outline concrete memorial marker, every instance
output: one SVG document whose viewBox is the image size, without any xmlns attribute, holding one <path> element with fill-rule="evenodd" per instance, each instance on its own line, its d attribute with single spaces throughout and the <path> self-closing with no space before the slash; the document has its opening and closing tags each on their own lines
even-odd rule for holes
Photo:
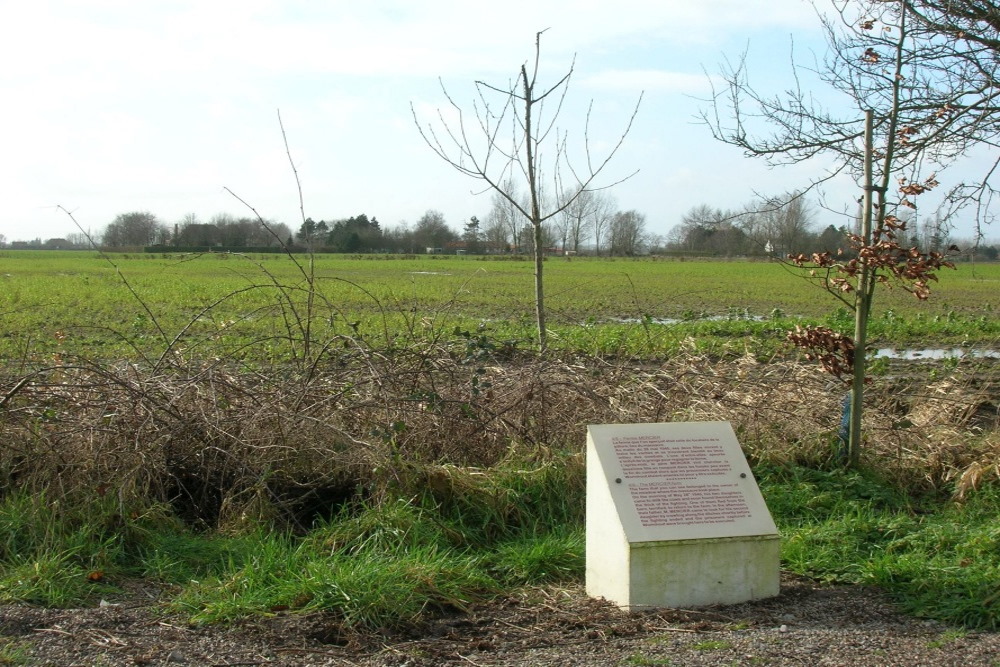
<svg viewBox="0 0 1000 667">
<path fill-rule="evenodd" d="M 684 423 L 593 425 L 588 428 L 587 463 L 586 582 L 588 595 L 605 598 L 624 608 L 675 607 L 737 602 L 778 595 L 780 537 L 729 422 L 694 422 Z"/>
</svg>

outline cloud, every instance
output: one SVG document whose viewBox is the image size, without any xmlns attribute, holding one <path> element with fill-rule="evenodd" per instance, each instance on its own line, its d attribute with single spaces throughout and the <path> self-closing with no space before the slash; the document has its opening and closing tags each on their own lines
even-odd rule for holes
<svg viewBox="0 0 1000 667">
<path fill-rule="evenodd" d="M 811 6 L 804 0 L 615 0 L 514 0 L 486 6 L 461 0 L 326 2 L 311 0 L 92 0 L 13 3 L 0 24 L 0 58 L 17 66 L 0 69 L 0 86 L 8 103 L 0 107 L 0 180 L 12 194 L 0 215 L 0 228 L 10 238 L 33 237 L 54 213 L 41 207 L 56 203 L 82 207 L 81 215 L 98 225 L 131 206 L 154 209 L 166 220 L 192 210 L 204 216 L 233 204 L 220 190 L 226 184 L 267 206 L 291 200 L 289 219 L 295 219 L 295 200 L 274 109 L 281 109 L 293 155 L 308 191 L 330 193 L 323 215 L 354 214 L 353 208 L 376 207 L 390 220 L 414 215 L 411 210 L 454 198 L 463 217 L 476 210 L 467 195 L 479 185 L 455 174 L 423 144 L 409 114 L 412 99 L 422 122 L 435 122 L 439 108 L 453 128 L 458 120 L 435 80 L 440 76 L 458 103 L 468 110 L 475 95 L 473 80 L 504 84 L 532 56 L 536 31 L 544 29 L 540 78 L 545 83 L 567 71 L 576 54 L 576 73 L 561 121 L 578 141 L 589 98 L 595 100 L 589 138 L 596 148 L 616 140 L 640 90 L 649 91 L 620 161 L 623 172 L 639 166 L 652 177 L 664 151 L 688 140 L 689 102 L 676 93 L 704 94 L 708 82 L 699 65 L 736 44 L 817 28 Z M 689 151 L 692 161 L 711 151 L 701 147 Z"/>
<path fill-rule="evenodd" d="M 648 69 L 609 69 L 584 78 L 580 82 L 582 86 L 593 89 L 624 92 L 653 91 L 691 94 L 709 92 L 711 83 L 705 74 L 694 74 Z"/>
<path fill-rule="evenodd" d="M 816 25 L 810 5 L 802 0 L 771 0 L 766 3 L 737 0 L 682 0 L 554 1 L 512 0 L 484 11 L 482 5 L 452 0 L 433 0 L 425 2 L 329 3 L 283 1 L 221 2 L 95 2 L 84 6 L 69 2 L 33 3 L 20 7 L 4 32 L 0 53 L 18 57 L 19 68 L 59 75 L 57 71 L 85 72 L 97 66 L 149 75 L 180 73 L 198 76 L 207 69 L 224 73 L 249 70 L 265 73 L 321 72 L 359 75 L 444 75 L 505 70 L 530 56 L 536 31 L 551 28 L 544 36 L 545 57 L 564 59 L 577 52 L 642 45 L 674 48 L 687 44 L 712 42 L 729 33 L 775 28 L 789 30 Z"/>
</svg>

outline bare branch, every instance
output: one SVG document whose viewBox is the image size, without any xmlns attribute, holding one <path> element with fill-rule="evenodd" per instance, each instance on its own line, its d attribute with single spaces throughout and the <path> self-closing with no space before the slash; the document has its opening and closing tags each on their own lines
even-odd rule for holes
<svg viewBox="0 0 1000 667">
<path fill-rule="evenodd" d="M 575 63 L 575 56 L 566 72 L 551 85 L 537 93 L 541 54 L 541 36 L 545 31 L 536 32 L 534 62 L 530 70 L 526 63 L 521 65 L 513 81 L 504 86 L 474 81 L 476 97 L 471 105 L 479 135 L 473 138 L 467 131 L 464 112 L 441 83 L 442 91 L 456 118 L 451 121 L 438 109 L 436 124 L 447 138 L 447 145 L 439 138 L 433 124 L 422 124 L 412 102 L 411 111 L 420 135 L 435 154 L 462 174 L 485 183 L 498 197 L 531 223 L 534 238 L 536 310 L 538 322 L 539 346 L 544 349 L 546 337 L 542 272 L 543 246 L 543 223 L 567 209 L 584 191 L 610 188 L 635 173 L 609 184 L 598 184 L 597 180 L 619 150 L 632 127 L 642 99 L 641 94 L 624 130 L 611 150 L 601 160 L 594 160 L 591 155 L 589 133 L 590 110 L 588 108 L 584 142 L 586 172 L 577 171 L 568 156 L 568 133 L 559 130 L 558 120 L 564 108 Z M 527 201 L 521 201 L 513 195 L 515 189 L 504 186 L 515 173 L 526 184 Z M 558 196 L 553 202 L 543 202 L 544 189 L 543 180 L 551 181 Z M 571 174 L 577 185 L 569 196 L 564 197 L 564 173 Z M 546 104 L 554 100 L 555 107 L 547 117 Z"/>
</svg>

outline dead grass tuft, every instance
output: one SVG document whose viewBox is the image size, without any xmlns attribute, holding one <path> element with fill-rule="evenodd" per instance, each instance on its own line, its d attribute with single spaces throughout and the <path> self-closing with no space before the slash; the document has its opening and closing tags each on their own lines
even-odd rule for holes
<svg viewBox="0 0 1000 667">
<path fill-rule="evenodd" d="M 135 365 L 58 364 L 26 375 L 0 377 L 0 480 L 2 489 L 23 488 L 77 501 L 113 493 L 124 504 L 167 501 L 187 522 L 214 527 L 282 521 L 303 526 L 358 496 L 376 497 L 390 485 L 429 487 L 442 497 L 459 494 L 500 462 L 533 457 L 539 465 L 556 460 L 555 453 L 576 453 L 582 477 L 582 449 L 588 424 L 722 419 L 732 422 L 751 460 L 828 465 L 835 461 L 843 390 L 810 366 L 792 362 L 760 363 L 750 357 L 720 362 L 693 354 L 661 363 L 525 356 L 471 360 L 444 348 L 431 348 L 325 358 L 306 369 L 275 367 L 262 372 L 220 362 L 145 370 Z M 946 380 L 923 382 L 920 373 L 877 379 L 870 392 L 866 462 L 912 488 L 952 488 L 960 499 L 1000 473 L 996 378 L 991 369 L 958 367 Z"/>
</svg>

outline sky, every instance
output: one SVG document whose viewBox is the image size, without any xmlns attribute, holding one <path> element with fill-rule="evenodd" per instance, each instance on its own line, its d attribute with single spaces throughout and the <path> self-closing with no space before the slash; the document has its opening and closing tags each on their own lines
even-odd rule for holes
<svg viewBox="0 0 1000 667">
<path fill-rule="evenodd" d="M 501 4 L 446 0 L 412 1 L 198 0 L 87 0 L 0 0 L 0 91 L 0 232 L 9 241 L 62 237 L 79 230 L 60 207 L 70 210 L 83 229 L 98 232 L 122 212 L 149 211 L 170 225 L 193 213 L 203 222 L 220 213 L 251 214 L 226 188 L 267 218 L 298 227 L 302 219 L 298 189 L 285 147 L 279 115 L 300 182 L 305 216 L 332 221 L 364 213 L 387 226 L 414 222 L 429 209 L 438 210 L 455 230 L 472 216 L 485 218 L 491 203 L 481 184 L 454 170 L 427 146 L 414 121 L 456 120 L 442 86 L 456 103 L 471 112 L 477 80 L 504 87 L 534 55 L 535 34 L 543 29 L 539 81 L 553 84 L 573 65 L 573 77 L 558 121 L 580 169 L 585 137 L 597 161 L 616 143 L 643 94 L 631 131 L 597 183 L 609 184 L 637 172 L 608 191 L 622 208 L 645 213 L 650 233 L 666 235 L 697 204 L 733 209 L 751 201 L 756 193 L 775 195 L 804 186 L 823 165 L 771 168 L 714 139 L 697 118 L 721 62 L 749 51 L 753 84 L 779 93 L 787 83 L 792 44 L 798 59 L 825 50 L 814 7 L 806 0 L 554 0 L 510 0 Z M 857 185 L 847 180 L 828 185 L 825 199 L 834 209 L 857 198 Z M 817 209 L 817 225 L 844 223 L 833 213 Z"/>
</svg>

